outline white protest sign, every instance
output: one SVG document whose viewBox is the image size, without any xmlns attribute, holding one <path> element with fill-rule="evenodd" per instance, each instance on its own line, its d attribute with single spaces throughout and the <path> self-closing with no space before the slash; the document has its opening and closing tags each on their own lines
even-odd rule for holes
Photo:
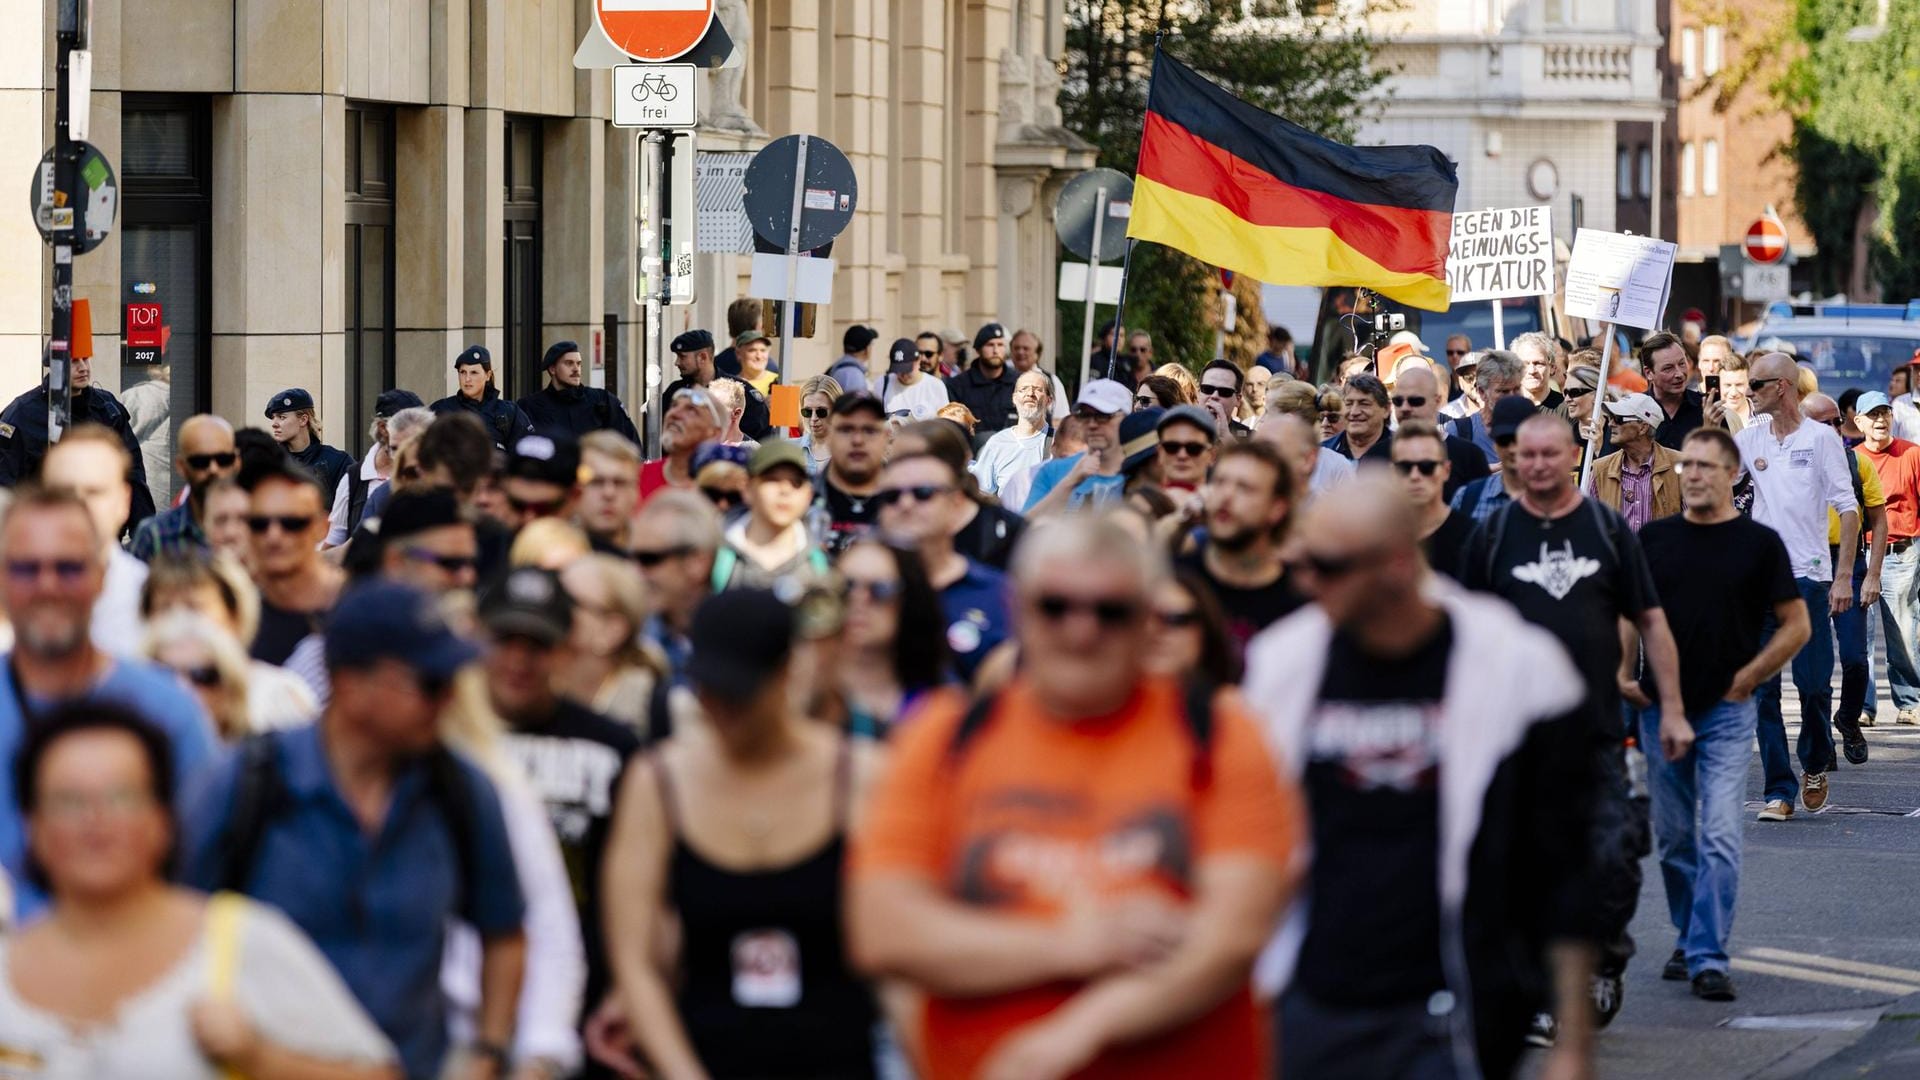
<svg viewBox="0 0 1920 1080">
<path fill-rule="evenodd" d="M 1676 244 L 1652 237 L 1579 229 L 1566 273 L 1564 309 L 1567 315 L 1650 330 L 1658 329 L 1663 322 L 1677 249 Z"/>
<path fill-rule="evenodd" d="M 1454 212 L 1446 268 L 1451 300 L 1455 303 L 1509 297 L 1548 295 L 1554 292 L 1552 229 L 1550 207 L 1543 206 Z"/>
</svg>

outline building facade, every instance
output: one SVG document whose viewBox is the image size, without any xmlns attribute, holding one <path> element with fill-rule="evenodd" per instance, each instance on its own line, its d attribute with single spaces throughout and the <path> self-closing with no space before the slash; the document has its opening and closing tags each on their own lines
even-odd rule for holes
<svg viewBox="0 0 1920 1080">
<path fill-rule="evenodd" d="M 296 384 L 314 391 L 330 442 L 364 448 L 373 397 L 392 384 L 432 397 L 451 391 L 451 358 L 470 342 L 489 346 L 503 393 L 531 391 L 544 347 L 559 338 L 580 342 L 601 383 L 609 357 L 630 361 L 641 341 L 634 287 L 636 132 L 610 126 L 610 74 L 573 65 L 594 18 L 590 0 L 93 0 L 92 139 L 117 169 L 122 199 L 112 237 L 75 263 L 75 292 L 93 307 L 96 382 L 115 391 L 164 378 L 173 422 L 202 409 L 257 426 L 269 395 Z M 743 63 L 705 79 L 701 148 L 754 151 L 777 135 L 807 131 L 845 150 L 861 183 L 857 214 L 832 251 L 839 269 L 813 339 L 796 344 L 789 377 L 817 372 L 837 353 L 841 330 L 858 321 L 893 336 L 998 319 L 1054 336 L 1053 195 L 1092 155 L 1059 125 L 1056 66 L 1064 37 L 1062 0 L 720 0 L 717 10 L 741 48 Z M 45 0 L 0 41 L 0 171 L 26 178 L 53 135 L 54 0 Z M 0 390 L 15 394 L 38 382 L 50 304 L 50 257 L 26 213 L 0 215 L 0 243 L 17 255 L 0 268 Z M 696 325 L 724 332 L 724 307 L 745 291 L 747 258 L 720 253 L 700 257 L 698 302 L 669 312 L 668 335 Z M 121 370 L 120 317 L 127 302 L 161 303 L 169 335 L 162 366 Z"/>
</svg>

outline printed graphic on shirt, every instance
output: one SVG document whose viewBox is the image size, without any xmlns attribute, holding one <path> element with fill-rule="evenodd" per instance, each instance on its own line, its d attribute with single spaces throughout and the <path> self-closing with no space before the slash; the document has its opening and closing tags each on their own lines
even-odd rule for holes
<svg viewBox="0 0 1920 1080">
<path fill-rule="evenodd" d="M 1518 580 L 1536 585 L 1557 600 L 1564 600 L 1579 582 L 1600 572 L 1602 565 L 1598 560 L 1575 555 L 1572 541 L 1565 541 L 1559 551 L 1552 550 L 1545 541 L 1540 546 L 1540 555 L 1537 561 L 1515 565 L 1511 574 Z"/>
<path fill-rule="evenodd" d="M 1348 788 L 1359 791 L 1392 791 L 1406 793 L 1434 790 L 1438 777 L 1438 745 L 1435 737 L 1439 716 L 1438 702 L 1326 701 L 1320 705 L 1310 726 L 1310 760 L 1335 766 Z"/>
<path fill-rule="evenodd" d="M 1094 836 L 1066 836 L 1041 827 L 1028 829 L 1015 824 L 979 834 L 968 842 L 957 865 L 957 894 L 967 902 L 990 906 L 1031 902 L 1069 906 L 1077 898 L 1094 898 L 1123 883 L 1157 879 L 1176 886 L 1185 884 L 1192 866 L 1193 850 L 1184 810 L 1170 805 L 1148 805 Z M 1052 818 L 1059 814 L 1077 816 L 1086 810 L 1061 804 L 1077 801 L 1061 792 L 1034 788 L 1010 788 L 994 796 L 995 816 Z"/>
<path fill-rule="evenodd" d="M 731 949 L 733 969 L 732 992 L 735 1003 L 746 1008 L 791 1008 L 799 1004 L 802 996 L 801 959 L 798 943 L 791 934 L 778 928 L 743 932 L 734 938 Z"/>
</svg>

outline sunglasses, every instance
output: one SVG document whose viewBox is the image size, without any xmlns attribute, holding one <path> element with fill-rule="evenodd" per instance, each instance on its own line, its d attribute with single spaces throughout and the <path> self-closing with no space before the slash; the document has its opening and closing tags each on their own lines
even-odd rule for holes
<svg viewBox="0 0 1920 1080">
<path fill-rule="evenodd" d="M 927 503 L 941 495 L 952 492 L 956 489 L 947 485 L 915 485 L 906 487 L 881 489 L 872 496 L 872 501 L 879 507 L 884 508 L 893 506 L 910 497 L 916 502 Z"/>
<path fill-rule="evenodd" d="M 28 559 L 8 559 L 6 563 L 6 572 L 11 579 L 21 583 L 35 583 L 49 571 L 63 584 L 69 585 L 78 583 L 85 576 L 88 566 L 87 561 L 76 559 L 32 560 Z"/>
<path fill-rule="evenodd" d="M 1336 422 L 1342 420 L 1345 412 L 1337 410 L 1322 410 L 1319 415 L 1322 422 Z"/>
<path fill-rule="evenodd" d="M 1514 445 L 1517 440 L 1517 435 L 1506 435 L 1494 436 L 1492 440 L 1497 448 L 1503 449 L 1508 447 Z"/>
<path fill-rule="evenodd" d="M 848 578 L 843 583 L 842 592 L 844 597 L 851 598 L 857 594 L 864 595 L 871 603 L 888 603 L 899 597 L 903 589 L 902 583 L 898 580 L 888 581 L 877 581 Z"/>
<path fill-rule="evenodd" d="M 699 490 L 708 499 L 717 506 L 724 507 L 731 507 L 739 505 L 744 501 L 744 494 L 740 491 L 729 489 L 701 486 Z"/>
<path fill-rule="evenodd" d="M 1158 444 L 1161 450 L 1171 456 L 1185 456 L 1197 458 L 1201 457 L 1211 449 L 1210 445 L 1202 442 L 1176 442 L 1163 440 Z"/>
<path fill-rule="evenodd" d="M 1425 460 L 1393 461 L 1392 465 L 1403 477 L 1416 472 L 1425 477 L 1432 477 L 1444 462 L 1429 459 Z"/>
<path fill-rule="evenodd" d="M 1397 395 L 1390 398 L 1392 405 L 1396 407 L 1408 407 L 1419 408 L 1424 407 L 1428 399 L 1422 395 L 1411 395 L 1403 396 Z"/>
<path fill-rule="evenodd" d="M 216 466 L 223 469 L 230 467 L 237 462 L 239 455 L 235 452 L 222 452 L 218 453 L 186 455 L 185 462 L 190 469 L 197 471 L 203 471 Z"/>
<path fill-rule="evenodd" d="M 1140 395 L 1135 398 L 1135 410 L 1157 407 L 1158 403 L 1157 399 L 1149 395 Z"/>
<path fill-rule="evenodd" d="M 207 665 L 186 669 L 180 669 L 176 672 L 195 686 L 205 688 L 212 688 L 220 686 L 223 680 L 218 668 L 212 665 Z"/>
<path fill-rule="evenodd" d="M 1455 357 L 1467 355 L 1468 350 L 1464 350 L 1446 349 L 1445 354 L 1450 357 Z"/>
<path fill-rule="evenodd" d="M 690 545 L 681 545 L 657 550 L 636 550 L 631 553 L 633 558 L 641 567 L 650 568 L 657 566 L 669 560 L 684 557 L 693 553 L 696 549 Z"/>
<path fill-rule="evenodd" d="M 1776 377 L 1774 378 L 1749 378 L 1748 383 L 1748 388 L 1750 392 L 1757 392 L 1774 383 L 1783 382 L 1782 378 Z"/>
<path fill-rule="evenodd" d="M 565 497 L 540 500 L 529 500 L 508 494 L 507 499 L 508 504 L 516 513 L 537 516 L 555 516 L 565 504 Z"/>
<path fill-rule="evenodd" d="M 1591 388 L 1569 387 L 1564 390 L 1564 397 L 1569 400 L 1576 400 L 1589 396 L 1594 392 Z"/>
<path fill-rule="evenodd" d="M 1198 609 L 1188 609 L 1181 611 L 1161 611 L 1156 613 L 1155 617 L 1160 624 L 1167 629 L 1172 630 L 1189 628 L 1198 624 L 1200 617 Z"/>
<path fill-rule="evenodd" d="M 406 558 L 418 563 L 435 565 L 443 572 L 456 575 L 477 568 L 477 560 L 471 557 L 454 555 L 444 555 L 424 548 L 414 547 L 405 547 L 402 552 Z"/>
<path fill-rule="evenodd" d="M 1057 594 L 1043 594 L 1034 601 L 1034 609 L 1050 621 L 1063 621 L 1076 613 L 1092 615 L 1103 629 L 1119 628 L 1135 620 L 1141 607 L 1136 601 L 1114 599 L 1084 600 Z"/>
<path fill-rule="evenodd" d="M 941 355 L 940 351 L 916 350 L 916 355 L 921 358 L 931 359 Z"/>
<path fill-rule="evenodd" d="M 1239 391 L 1234 388 L 1215 385 L 1201 385 L 1198 389 L 1201 394 L 1211 396 L 1227 398 L 1238 396 Z"/>
<path fill-rule="evenodd" d="M 250 515 L 245 519 L 249 530 L 255 534 L 265 534 L 276 525 L 283 533 L 294 534 L 306 531 L 316 518 L 312 515 Z"/>
<path fill-rule="evenodd" d="M 823 419 L 828 417 L 831 411 L 829 407 L 803 407 L 800 411 L 803 418 L 810 419 Z"/>
<path fill-rule="evenodd" d="M 1312 572 L 1316 577 L 1325 580 L 1334 580 L 1349 575 L 1359 568 L 1363 561 L 1363 556 L 1359 554 L 1343 556 L 1326 556 L 1308 552 L 1301 560 L 1301 565 Z"/>
</svg>

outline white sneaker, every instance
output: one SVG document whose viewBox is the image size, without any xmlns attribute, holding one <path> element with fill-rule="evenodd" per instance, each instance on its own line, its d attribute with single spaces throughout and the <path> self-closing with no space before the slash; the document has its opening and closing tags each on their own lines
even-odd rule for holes
<svg viewBox="0 0 1920 1080">
<path fill-rule="evenodd" d="M 1793 808 L 1789 801 L 1775 799 L 1767 801 L 1755 820 L 1765 822 L 1784 822 L 1792 816 Z"/>
</svg>

